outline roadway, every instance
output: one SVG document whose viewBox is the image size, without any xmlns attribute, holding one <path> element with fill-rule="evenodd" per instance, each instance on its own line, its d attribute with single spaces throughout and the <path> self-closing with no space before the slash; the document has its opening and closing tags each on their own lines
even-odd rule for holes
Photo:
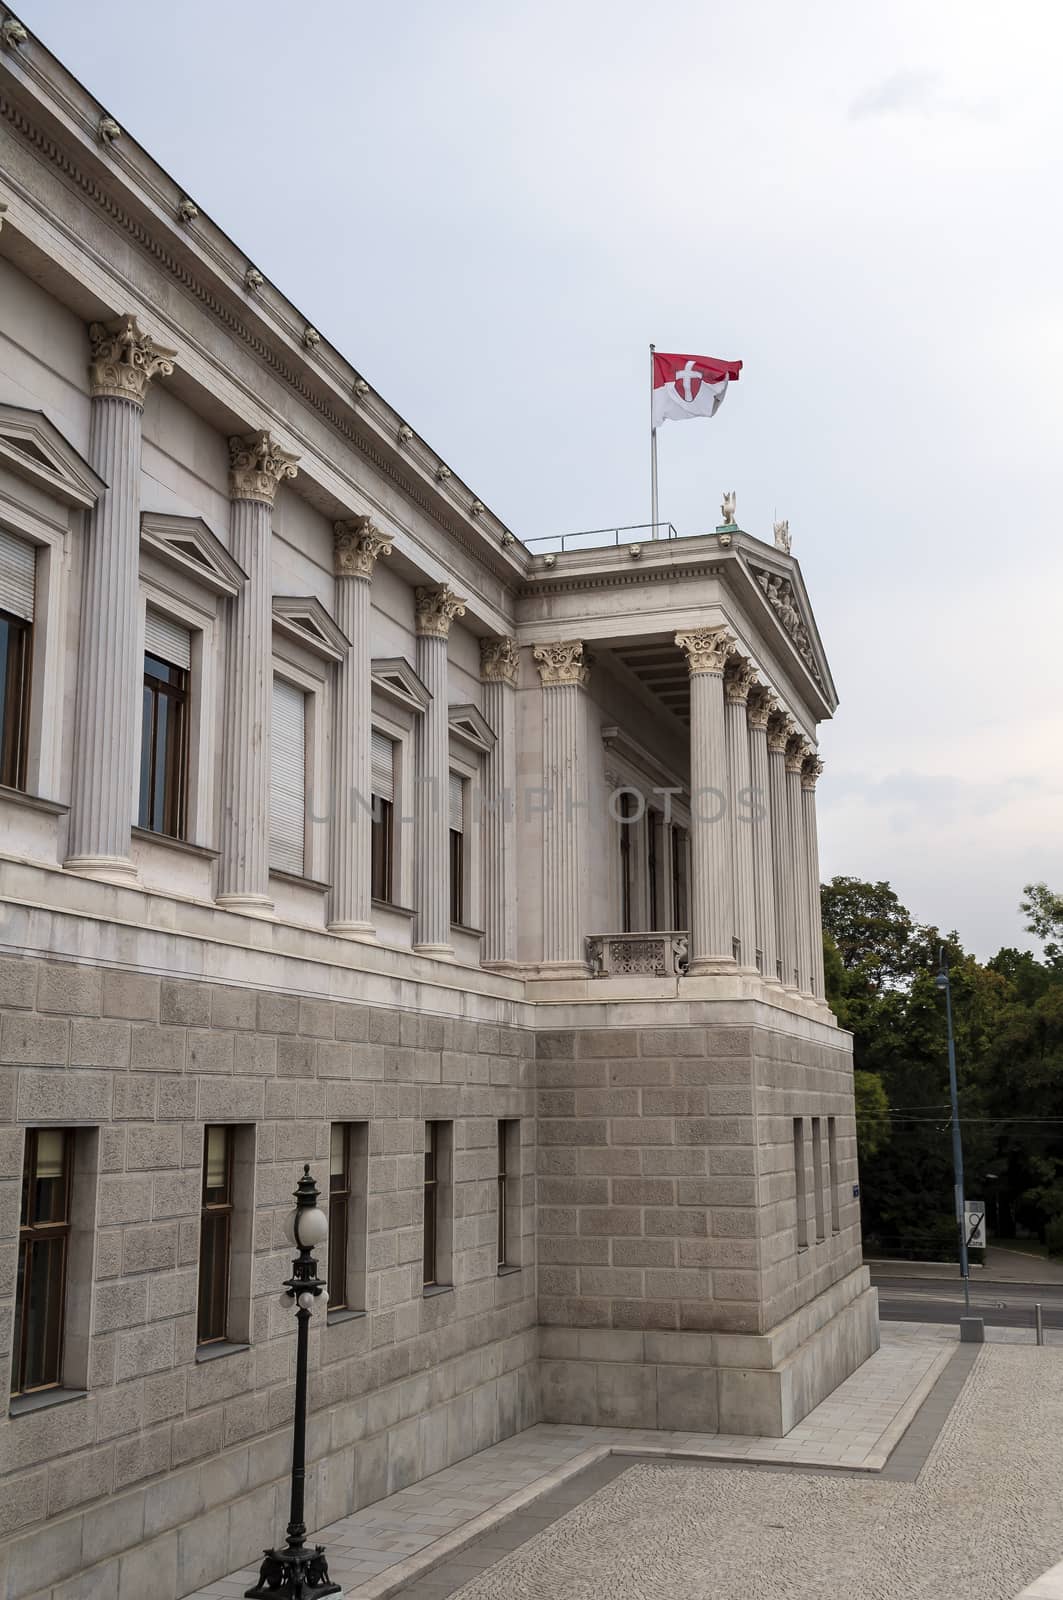
<svg viewBox="0 0 1063 1600">
<path fill-rule="evenodd" d="M 944 1268 L 941 1278 L 895 1276 L 892 1272 L 879 1274 L 872 1268 L 872 1283 L 878 1288 L 880 1315 L 883 1319 L 943 1323 L 955 1323 L 964 1312 L 963 1284 L 958 1275 Z M 1063 1329 L 1063 1283 L 986 1281 L 980 1275 L 970 1278 L 971 1314 L 982 1317 L 987 1325 L 1032 1328 L 1035 1324 L 1034 1303 L 1042 1302 L 1045 1328 Z"/>
</svg>

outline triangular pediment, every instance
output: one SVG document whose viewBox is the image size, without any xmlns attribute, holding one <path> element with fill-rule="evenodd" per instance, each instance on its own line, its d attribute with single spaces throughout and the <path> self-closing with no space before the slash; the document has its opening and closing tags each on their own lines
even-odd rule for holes
<svg viewBox="0 0 1063 1600">
<path fill-rule="evenodd" d="M 796 564 L 787 563 L 788 570 L 760 565 L 750 561 L 749 569 L 764 600 L 776 621 L 788 638 L 816 684 L 823 692 L 828 689 L 829 680 L 818 634 Z"/>
<path fill-rule="evenodd" d="M 473 704 L 449 706 L 449 734 L 482 753 L 488 753 L 493 749 L 496 742 L 496 735 L 477 708 Z"/>
<path fill-rule="evenodd" d="M 216 592 L 233 596 L 246 581 L 246 575 L 202 518 L 151 512 L 143 512 L 141 518 L 141 549 L 155 556 L 165 564 Z"/>
<path fill-rule="evenodd" d="M 35 485 L 63 504 L 87 510 L 94 508 L 100 493 L 108 486 L 42 412 L 0 403 L 0 468 L 5 468 Z"/>
<path fill-rule="evenodd" d="M 404 657 L 393 658 L 378 658 L 373 660 L 371 670 L 373 687 L 386 697 L 412 711 L 422 714 L 433 697 L 411 665 Z"/>
<path fill-rule="evenodd" d="M 273 616 L 274 626 L 318 655 L 335 662 L 343 659 L 349 648 L 349 642 L 320 601 L 313 597 L 273 596 Z"/>
</svg>

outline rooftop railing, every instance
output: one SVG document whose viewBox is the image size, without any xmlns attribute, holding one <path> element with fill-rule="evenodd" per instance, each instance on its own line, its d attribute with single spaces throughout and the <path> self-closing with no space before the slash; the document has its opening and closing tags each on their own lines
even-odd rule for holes
<svg viewBox="0 0 1063 1600">
<path fill-rule="evenodd" d="M 659 540 L 681 538 L 674 525 L 669 522 L 657 522 L 580 531 L 572 534 L 542 536 L 524 540 L 527 549 L 544 553 L 546 548 L 555 552 L 592 549 L 652 541 L 655 537 Z"/>
</svg>

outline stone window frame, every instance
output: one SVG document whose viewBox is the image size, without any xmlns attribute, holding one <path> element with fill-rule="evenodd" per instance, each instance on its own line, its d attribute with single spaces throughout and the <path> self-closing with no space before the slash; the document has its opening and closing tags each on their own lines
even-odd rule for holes
<svg viewBox="0 0 1063 1600">
<path fill-rule="evenodd" d="M 74 546 L 73 526 L 82 521 L 82 512 L 70 510 L 60 502 L 50 503 L 45 494 L 31 490 L 15 476 L 8 477 L 0 461 L 0 528 L 35 548 L 34 615 L 29 653 L 28 724 L 22 793 L 35 798 L 58 801 L 62 785 L 63 716 L 53 714 L 56 707 L 63 707 L 69 664 L 67 619 L 70 609 L 72 555 Z"/>
<path fill-rule="evenodd" d="M 277 678 L 302 691 L 305 697 L 305 792 L 303 873 L 294 877 L 325 889 L 329 888 L 331 812 L 331 718 L 334 683 L 334 663 L 298 643 L 274 624 L 271 664 L 271 697 L 273 679 Z M 270 866 L 270 877 L 289 882 L 291 875 Z"/>
<path fill-rule="evenodd" d="M 11 1336 L 8 1341 L 9 1353 L 2 1365 L 2 1396 L 12 1420 L 52 1406 L 84 1398 L 87 1392 L 90 1360 L 100 1165 L 100 1130 L 98 1126 L 72 1124 L 61 1120 L 54 1122 L 34 1122 L 22 1125 L 23 1145 L 17 1190 L 19 1197 L 28 1141 L 24 1137 L 30 1128 L 57 1128 L 73 1134 L 73 1165 L 70 1201 L 70 1217 L 63 1298 L 63 1344 L 60 1385 L 11 1398 Z M 11 1282 L 15 1282 L 19 1241 L 17 1228 L 7 1243 L 11 1267 Z M 9 1334 L 13 1336 L 16 1306 L 13 1292 L 9 1307 Z"/>
<path fill-rule="evenodd" d="M 338 1127 L 346 1130 L 347 1178 L 346 1205 L 346 1302 L 341 1306 L 328 1306 L 327 1322 L 335 1323 L 366 1315 L 368 1308 L 368 1218 L 370 1123 L 366 1118 L 330 1121 L 330 1143 L 332 1130 Z M 324 1198 L 328 1207 L 331 1194 L 331 1185 Z"/>
<path fill-rule="evenodd" d="M 218 765 L 220 730 L 217 718 L 218 680 L 222 641 L 222 607 L 224 599 L 193 579 L 171 572 L 151 555 L 142 552 L 138 604 L 138 694 L 135 708 L 134 793 L 131 797 L 131 819 L 138 836 L 162 847 L 186 844 L 209 850 L 215 848 L 215 776 Z M 190 633 L 190 654 L 187 724 L 186 810 L 184 836 L 180 841 L 165 834 L 139 829 L 139 787 L 142 750 L 142 725 L 139 685 L 142 681 L 146 641 L 146 617 L 149 608 Z"/>
<path fill-rule="evenodd" d="M 257 1123 L 217 1118 L 200 1125 L 225 1126 L 233 1130 L 231 1223 L 230 1227 L 228 1305 L 225 1339 L 195 1347 L 195 1358 L 198 1363 L 247 1349 L 252 1343 L 254 1308 L 254 1232 L 257 1167 Z M 199 1227 L 197 1209 L 196 1256 L 194 1267 L 198 1281 L 201 1232 Z M 206 1160 L 206 1141 L 204 1137 L 200 1167 Z"/>
<path fill-rule="evenodd" d="M 413 822 L 415 756 L 414 744 L 415 713 L 386 697 L 374 686 L 371 698 L 370 726 L 393 741 L 395 746 L 392 851 L 392 899 L 386 906 L 395 909 L 412 908 L 414 896 L 414 858 Z"/>
<path fill-rule="evenodd" d="M 449 809 L 449 779 L 451 772 L 464 783 L 463 802 L 463 878 L 462 891 L 463 923 L 453 925 L 476 933 L 480 932 L 483 918 L 483 874 L 484 830 L 482 824 L 482 755 L 472 751 L 467 743 L 452 734 L 449 739 L 447 780 L 441 802 Z"/>
</svg>

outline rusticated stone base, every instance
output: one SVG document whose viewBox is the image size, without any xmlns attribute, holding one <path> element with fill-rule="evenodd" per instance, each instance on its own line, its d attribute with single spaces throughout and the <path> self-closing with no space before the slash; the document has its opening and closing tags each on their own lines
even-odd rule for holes
<svg viewBox="0 0 1063 1600">
<path fill-rule="evenodd" d="M 578 1425 L 653 1428 L 782 1438 L 879 1347 L 877 1293 L 870 1287 L 863 1267 L 764 1336 L 550 1328 L 542 1330 L 540 1367 L 543 1421 Z"/>
</svg>

